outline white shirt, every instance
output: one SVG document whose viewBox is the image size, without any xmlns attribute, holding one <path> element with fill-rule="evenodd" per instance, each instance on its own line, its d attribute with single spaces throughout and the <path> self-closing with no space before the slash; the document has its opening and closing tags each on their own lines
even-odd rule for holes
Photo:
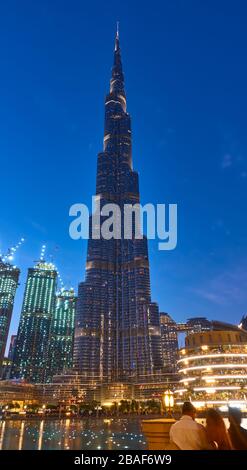
<svg viewBox="0 0 247 470">
<path fill-rule="evenodd" d="M 205 428 L 200 424 L 194 421 L 191 417 L 187 415 L 183 415 L 180 420 L 173 424 L 170 429 L 170 440 L 178 446 L 182 450 L 203 450 L 212 448 L 208 442 L 206 436 Z"/>
</svg>

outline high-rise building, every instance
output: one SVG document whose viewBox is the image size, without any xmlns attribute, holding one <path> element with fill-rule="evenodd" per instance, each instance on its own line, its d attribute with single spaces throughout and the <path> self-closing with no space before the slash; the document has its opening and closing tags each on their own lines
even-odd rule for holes
<svg viewBox="0 0 247 470">
<path fill-rule="evenodd" d="M 3 359 L 2 364 L 2 368 L 0 376 L 2 380 L 7 380 L 10 378 L 14 354 L 16 343 L 17 335 L 12 335 L 11 338 L 9 346 L 8 356 Z"/>
<path fill-rule="evenodd" d="M 3 262 L 0 257 L 0 371 L 4 355 L 6 346 L 13 309 L 15 296 L 19 278 L 20 271 L 17 267 L 13 266 L 9 263 Z"/>
<path fill-rule="evenodd" d="M 138 175 L 132 167 L 131 119 L 126 110 L 126 100 L 119 42 L 119 35 L 117 31 L 115 42 L 114 61 L 110 83 L 110 90 L 105 99 L 105 122 L 103 151 L 98 155 L 97 170 L 96 195 L 100 210 L 107 203 L 116 203 L 121 211 L 120 238 L 103 239 L 102 235 L 97 239 L 90 236 L 88 246 L 85 282 L 80 284 L 77 314 L 76 313 L 74 360 L 75 368 L 87 377 L 91 377 L 100 382 L 134 382 L 150 381 L 162 369 L 162 358 L 160 324 L 158 306 L 151 301 L 148 250 L 146 237 L 135 239 L 133 227 L 130 239 L 123 239 L 123 210 L 125 204 L 133 205 L 140 202 Z M 106 219 L 100 215 L 100 227 Z M 90 223 L 90 235 L 92 231 L 92 217 Z"/>
<path fill-rule="evenodd" d="M 42 383 L 45 379 L 46 373 L 48 366 L 47 362 L 50 331 L 51 322 L 55 307 L 55 298 L 57 279 L 57 271 L 55 267 L 52 263 L 48 263 L 41 259 L 33 268 L 29 268 L 28 271 L 20 320 L 17 337 L 12 370 L 11 374 L 13 378 L 20 378 L 32 383 Z"/>
<path fill-rule="evenodd" d="M 175 321 L 171 317 L 169 314 L 161 312 L 160 314 L 161 330 L 162 347 L 163 357 L 163 362 L 165 369 L 165 371 L 170 372 L 176 372 L 177 368 L 178 352 L 178 342 L 177 325 Z"/>
<path fill-rule="evenodd" d="M 56 295 L 56 300 L 55 311 L 51 323 L 48 360 L 48 371 L 46 379 L 50 381 L 55 374 L 63 373 L 64 369 L 72 368 L 74 331 L 74 326 L 76 302 L 76 298 L 74 289 L 66 289 L 62 288 Z"/>
<path fill-rule="evenodd" d="M 9 343 L 8 359 L 12 361 L 13 360 L 16 344 L 17 339 L 17 335 L 11 335 L 10 344 Z"/>
</svg>

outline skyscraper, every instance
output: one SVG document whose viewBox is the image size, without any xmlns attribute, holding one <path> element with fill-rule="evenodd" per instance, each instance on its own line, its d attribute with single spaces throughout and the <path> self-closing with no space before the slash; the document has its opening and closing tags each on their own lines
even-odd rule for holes
<svg viewBox="0 0 247 470">
<path fill-rule="evenodd" d="M 172 319 L 170 315 L 164 312 L 160 313 L 161 327 L 162 349 L 163 355 L 163 361 L 166 372 L 177 372 L 178 348 L 178 341 L 177 326 L 176 322 Z"/>
<path fill-rule="evenodd" d="M 11 338 L 9 348 L 8 355 L 8 359 L 12 361 L 13 359 L 16 345 L 17 335 L 11 335 Z"/>
<path fill-rule="evenodd" d="M 48 364 L 47 380 L 50 381 L 55 374 L 62 373 L 64 369 L 68 369 L 72 367 L 73 350 L 74 330 L 76 299 L 74 289 L 66 289 L 62 288 L 56 296 L 56 302 L 54 314 L 52 317 L 49 343 Z"/>
<path fill-rule="evenodd" d="M 0 376 L 2 380 L 6 380 L 10 379 L 11 373 L 12 365 L 14 354 L 17 336 L 12 334 L 9 346 L 8 356 L 3 358 L 2 364 L 2 368 Z"/>
<path fill-rule="evenodd" d="M 52 263 L 48 263 L 41 259 L 33 268 L 29 268 L 25 289 L 21 315 L 18 331 L 11 376 L 15 378 L 21 378 L 33 383 L 42 383 L 45 379 L 46 373 L 48 366 L 48 352 L 50 329 L 52 317 L 55 307 L 55 297 L 57 278 L 57 271 L 55 267 Z"/>
<path fill-rule="evenodd" d="M 15 296 L 19 278 L 20 270 L 16 267 L 7 262 L 3 262 L 0 257 L 0 370 L 5 351 L 7 339 L 8 338 L 9 328 L 13 310 Z"/>
<path fill-rule="evenodd" d="M 123 209 L 125 204 L 133 205 L 140 202 L 138 175 L 132 168 L 131 118 L 126 109 L 126 101 L 118 32 L 115 41 L 114 61 L 110 83 L 110 90 L 105 99 L 105 122 L 103 152 L 98 154 L 97 169 L 96 196 L 101 209 L 105 204 L 114 203 L 118 205 L 121 211 L 121 239 L 103 239 L 102 234 L 99 239 L 89 238 L 88 246 L 85 282 L 80 284 L 75 330 L 74 364 L 76 369 L 87 377 L 91 377 L 101 382 L 140 382 L 150 380 L 162 369 L 160 322 L 158 306 L 151 301 L 148 251 L 146 238 L 136 239 L 133 230 L 131 239 L 123 239 Z M 92 231 L 92 217 L 90 223 L 90 234 Z M 100 219 L 101 224 L 105 220 L 102 215 Z"/>
</svg>

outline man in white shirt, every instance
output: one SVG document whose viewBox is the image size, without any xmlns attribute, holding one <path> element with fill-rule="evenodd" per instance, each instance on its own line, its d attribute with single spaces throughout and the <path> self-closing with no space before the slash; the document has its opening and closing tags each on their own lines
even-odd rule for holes
<svg viewBox="0 0 247 470">
<path fill-rule="evenodd" d="M 182 415 L 181 419 L 172 425 L 170 429 L 170 438 L 171 442 L 175 444 L 180 450 L 206 450 L 213 449 L 207 439 L 205 428 L 201 425 L 195 421 L 196 411 L 195 407 L 193 406 L 191 402 L 184 402 L 182 409 Z"/>
</svg>

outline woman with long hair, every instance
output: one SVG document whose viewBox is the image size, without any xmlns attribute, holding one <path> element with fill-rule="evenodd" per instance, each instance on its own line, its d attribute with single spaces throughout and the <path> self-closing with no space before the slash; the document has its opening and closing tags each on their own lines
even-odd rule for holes
<svg viewBox="0 0 247 470">
<path fill-rule="evenodd" d="M 215 449 L 220 450 L 232 450 L 233 448 L 230 438 L 223 419 L 221 415 L 217 410 L 213 409 L 208 409 L 206 416 L 206 430 L 208 439 Z"/>
</svg>

